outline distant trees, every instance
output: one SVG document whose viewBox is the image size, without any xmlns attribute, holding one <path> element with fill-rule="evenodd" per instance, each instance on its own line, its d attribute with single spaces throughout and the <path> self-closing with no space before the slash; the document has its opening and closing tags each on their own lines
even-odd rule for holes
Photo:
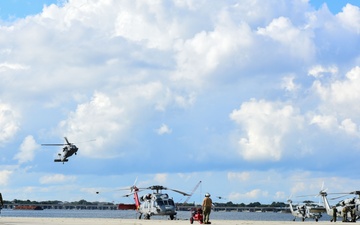
<svg viewBox="0 0 360 225">
<path fill-rule="evenodd" d="M 101 203 L 97 202 L 89 202 L 85 200 L 82 199 L 82 200 L 71 202 L 64 202 L 57 200 L 38 201 L 24 200 L 13 199 L 15 200 L 11 201 L 4 200 L 4 204 L 10 204 L 29 205 L 35 205 L 39 204 L 56 205 L 60 204 L 77 205 L 97 205 Z M 114 205 L 114 203 L 107 202 L 103 202 L 100 204 L 105 205 Z"/>
<path fill-rule="evenodd" d="M 37 201 L 25 200 L 21 200 L 15 199 L 12 201 L 8 201 L 4 200 L 4 204 L 19 204 L 34 205 L 41 204 L 56 205 L 60 204 L 73 205 L 100 205 L 98 204 L 105 205 L 115 205 L 114 202 L 90 202 L 83 199 L 78 201 L 70 202 L 64 202 L 57 200 Z M 285 207 L 288 205 L 283 202 L 273 202 L 270 204 L 262 204 L 259 202 L 253 202 L 248 204 L 242 203 L 236 204 L 231 201 L 229 201 L 225 203 L 214 203 L 214 206 L 221 207 Z M 177 203 L 178 206 L 192 206 L 195 204 L 191 203 L 187 203 L 185 204 L 181 203 Z"/>
</svg>

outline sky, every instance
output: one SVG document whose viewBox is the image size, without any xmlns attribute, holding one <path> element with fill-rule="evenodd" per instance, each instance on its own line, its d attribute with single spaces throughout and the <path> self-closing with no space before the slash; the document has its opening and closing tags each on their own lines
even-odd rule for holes
<svg viewBox="0 0 360 225">
<path fill-rule="evenodd" d="M 86 200 L 130 203 L 133 199 L 122 197 L 129 192 L 122 189 L 135 184 L 141 188 L 157 185 L 192 193 L 189 202 L 200 203 L 205 193 L 209 192 L 215 202 L 252 203 L 286 202 L 290 196 L 314 194 L 309 200 L 318 201 L 316 194 L 324 187 L 330 192 L 351 192 L 360 188 L 360 176 L 357 172 L 360 153 L 360 7 L 359 1 L 251 0 L 200 1 L 196 0 L 149 1 L 85 0 L 54 1 L 48 0 L 12 0 L 0 2 L 0 190 L 5 200 L 18 199 L 40 201 L 50 200 L 71 201 Z M 64 164 L 54 162 L 62 147 L 41 146 L 45 143 L 65 143 L 64 136 L 77 145 L 79 151 Z M 176 193 L 169 193 L 179 204 L 187 198 Z M 202 185 L 195 189 L 200 180 Z"/>
</svg>

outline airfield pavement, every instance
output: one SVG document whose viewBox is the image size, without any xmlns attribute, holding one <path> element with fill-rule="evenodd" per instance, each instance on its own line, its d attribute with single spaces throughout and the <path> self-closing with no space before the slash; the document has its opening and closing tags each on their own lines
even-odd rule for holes
<svg viewBox="0 0 360 225">
<path fill-rule="evenodd" d="M 19 217 L 0 217 L 0 224 L 3 225 L 117 225 L 121 224 L 126 225 L 142 225 L 175 224 L 190 224 L 190 220 L 144 220 L 132 219 L 94 218 L 59 218 Z M 289 225 L 309 223 L 314 224 L 328 225 L 335 224 L 328 221 L 321 221 L 317 222 L 313 221 L 304 221 L 306 222 L 298 221 L 263 221 L 241 220 L 212 220 L 210 224 L 217 225 Z M 197 220 L 192 224 L 200 224 Z M 341 221 L 336 222 L 341 224 Z"/>
</svg>

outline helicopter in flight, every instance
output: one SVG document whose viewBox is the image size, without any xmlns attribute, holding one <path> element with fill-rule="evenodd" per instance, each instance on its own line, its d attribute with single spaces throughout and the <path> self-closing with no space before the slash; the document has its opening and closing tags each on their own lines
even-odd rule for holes
<svg viewBox="0 0 360 225">
<path fill-rule="evenodd" d="M 308 218 L 314 219 L 317 223 L 322 216 L 321 212 L 326 212 L 325 208 L 322 207 L 316 204 L 308 202 L 304 202 L 304 204 L 294 205 L 292 204 L 292 200 L 288 199 L 289 206 L 291 213 L 294 217 L 293 221 L 297 220 L 296 219 L 296 218 L 300 218 L 303 221 Z"/>
<path fill-rule="evenodd" d="M 185 196 L 190 196 L 190 194 L 177 190 L 168 188 L 160 185 L 155 185 L 145 188 L 139 188 L 134 185 L 130 187 L 131 193 L 123 196 L 126 197 L 133 195 L 137 212 L 140 214 L 138 218 L 148 219 L 152 216 L 158 215 L 163 216 L 169 216 L 170 220 L 174 220 L 177 213 L 175 204 L 173 200 L 167 193 L 163 193 L 162 190 L 168 190 L 176 192 L 181 194 Z M 152 190 L 153 192 L 144 195 L 139 198 L 138 192 L 143 190 Z"/>
<path fill-rule="evenodd" d="M 331 207 L 328 200 L 327 195 L 329 194 L 324 190 L 320 190 L 319 194 L 322 198 L 327 214 L 332 217 L 332 222 L 335 218 L 335 223 L 337 217 L 341 217 L 343 222 L 356 222 L 360 217 L 360 198 L 356 198 L 356 197 L 342 200 L 335 206 Z M 360 191 L 351 191 L 353 192 L 343 193 L 330 193 L 333 194 L 344 194 L 349 195 L 351 194 L 360 196 Z M 344 196 L 339 196 L 341 197 L 332 198 L 331 200 L 339 198 Z M 333 214 L 336 213 L 336 215 Z"/>
<path fill-rule="evenodd" d="M 42 146 L 65 146 L 63 147 L 63 151 L 62 155 L 61 153 L 58 154 L 59 158 L 58 159 L 54 159 L 54 162 L 68 162 L 68 158 L 73 155 L 77 155 L 78 148 L 74 143 L 70 143 L 67 138 L 68 137 L 64 137 L 66 143 L 62 144 L 42 144 Z M 93 141 L 95 140 L 91 140 L 89 141 Z"/>
</svg>

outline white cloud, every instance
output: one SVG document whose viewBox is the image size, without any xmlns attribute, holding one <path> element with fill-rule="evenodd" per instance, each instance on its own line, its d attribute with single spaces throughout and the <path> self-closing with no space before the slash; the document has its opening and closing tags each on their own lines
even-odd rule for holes
<svg viewBox="0 0 360 225">
<path fill-rule="evenodd" d="M 245 160 L 254 161 L 272 160 L 276 161 L 281 160 L 284 149 L 284 140 L 289 133 L 293 132 L 293 130 L 301 129 L 303 122 L 302 116 L 298 114 L 297 110 L 292 106 L 288 104 L 279 102 L 270 102 L 262 100 L 258 101 L 254 99 L 248 102 L 244 102 L 238 110 L 234 110 L 230 115 L 230 117 L 244 132 L 245 136 L 240 136 L 238 142 L 238 149 L 239 153 Z"/>
<path fill-rule="evenodd" d="M 8 185 L 10 179 L 10 175 L 11 176 L 13 172 L 9 170 L 0 170 L 0 186 L 4 186 Z"/>
<path fill-rule="evenodd" d="M 357 104 L 360 100 L 360 67 L 353 67 L 349 72 L 347 72 L 344 78 L 332 79 L 329 82 L 317 80 L 313 82 L 313 89 L 315 94 L 320 97 L 321 101 L 318 106 L 318 110 L 322 114 L 314 116 L 311 122 L 317 124 L 323 128 L 332 129 L 344 128 L 344 124 L 340 125 L 340 121 L 345 121 L 345 124 L 350 119 L 355 126 L 360 122 L 360 106 Z"/>
<path fill-rule="evenodd" d="M 233 62 L 233 58 L 238 52 L 244 50 L 246 53 L 252 45 L 253 39 L 250 27 L 245 23 L 235 24 L 224 11 L 223 13 L 219 15 L 219 20 L 214 30 L 207 32 L 203 31 L 198 33 L 192 38 L 181 42 L 179 41 L 175 46 L 177 53 L 176 57 L 177 69 L 174 74 L 175 81 L 185 80 L 187 85 L 191 85 L 197 88 L 203 84 L 209 74 L 222 65 L 226 65 L 230 62 Z M 240 54 L 234 63 L 242 63 L 242 59 L 246 57 L 246 54 Z"/>
<path fill-rule="evenodd" d="M 163 173 L 161 174 L 155 174 L 154 180 L 156 183 L 160 183 L 161 184 L 165 183 L 168 177 L 168 174 Z"/>
<path fill-rule="evenodd" d="M 230 193 L 229 198 L 229 200 L 234 201 L 238 201 L 242 199 L 257 199 L 261 197 L 267 196 L 269 194 L 265 191 L 260 190 L 262 189 L 254 189 L 250 191 L 242 194 L 243 193 Z"/>
<path fill-rule="evenodd" d="M 320 78 L 323 77 L 324 74 L 329 73 L 331 75 L 337 74 L 338 72 L 338 68 L 335 66 L 324 67 L 320 65 L 318 65 L 313 67 L 309 70 L 308 74 L 316 78 Z"/>
<path fill-rule="evenodd" d="M 19 122 L 19 116 L 17 112 L 8 104 L 5 104 L 0 102 L 0 145 L 5 144 L 3 143 L 7 142 L 13 138 L 16 134 L 20 127 Z"/>
<path fill-rule="evenodd" d="M 248 172 L 242 172 L 238 173 L 234 172 L 230 172 L 227 174 L 228 180 L 232 181 L 230 180 L 234 180 L 247 181 L 250 177 L 250 173 Z"/>
<path fill-rule="evenodd" d="M 18 64 L 10 63 L 6 62 L 4 63 L 0 63 L 0 73 L 7 72 L 5 71 L 12 70 L 22 70 L 29 69 L 27 68 L 29 67 Z"/>
<path fill-rule="evenodd" d="M 316 124 L 323 129 L 329 130 L 336 129 L 336 128 L 338 124 L 337 119 L 335 117 L 331 116 L 315 115 L 310 122 L 310 124 Z"/>
<path fill-rule="evenodd" d="M 156 130 L 156 132 L 160 135 L 166 134 L 170 134 L 172 131 L 166 124 L 162 124 L 161 127 Z"/>
<path fill-rule="evenodd" d="M 260 36 L 261 35 L 269 37 L 275 41 L 281 43 L 283 46 L 283 48 L 278 48 L 284 51 L 288 51 L 292 57 L 299 57 L 305 60 L 309 60 L 314 56 L 315 52 L 315 47 L 312 40 L 310 35 L 307 30 L 294 27 L 294 26 L 289 18 L 280 17 L 275 19 L 265 28 L 259 28 L 257 32 Z"/>
<path fill-rule="evenodd" d="M 35 155 L 35 151 L 39 148 L 39 146 L 34 139 L 34 137 L 30 135 L 29 134 L 23 141 L 20 147 L 20 151 L 13 157 L 18 160 L 20 164 L 23 163 L 30 161 L 33 161 Z"/>
<path fill-rule="evenodd" d="M 338 18 L 342 23 L 346 27 L 354 31 L 359 34 L 360 32 L 360 8 L 356 6 L 349 4 L 348 4 L 343 8 L 343 12 L 341 12 L 336 15 Z"/>
<path fill-rule="evenodd" d="M 70 182 L 68 183 L 72 183 L 77 180 L 76 176 L 68 176 L 61 174 L 54 174 L 50 175 L 46 175 L 39 178 L 39 182 L 42 184 L 50 184 L 65 183 Z"/>
<path fill-rule="evenodd" d="M 295 77 L 292 75 L 288 76 L 287 76 L 282 79 L 282 85 L 281 85 L 286 91 L 293 92 L 298 91 L 296 90 L 300 89 L 300 85 L 297 85 L 294 81 Z"/>
<path fill-rule="evenodd" d="M 347 133 L 351 135 L 359 135 L 359 130 L 357 124 L 356 124 L 350 119 L 346 119 L 341 122 L 340 130 L 341 129 L 342 129 Z"/>
</svg>

